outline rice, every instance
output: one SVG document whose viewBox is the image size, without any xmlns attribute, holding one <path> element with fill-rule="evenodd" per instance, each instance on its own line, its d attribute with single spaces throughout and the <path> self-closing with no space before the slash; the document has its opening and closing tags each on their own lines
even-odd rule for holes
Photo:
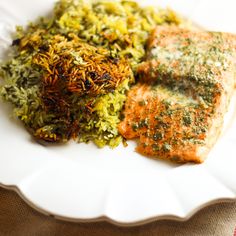
<svg viewBox="0 0 236 236">
<path fill-rule="evenodd" d="M 28 130 L 38 139 L 51 142 L 66 142 L 72 138 L 80 142 L 87 142 L 92 141 L 99 147 L 106 145 L 116 147 L 122 141 L 122 137 L 118 134 L 117 126 L 120 121 L 120 114 L 126 99 L 126 93 L 134 81 L 137 66 L 145 56 L 145 44 L 151 30 L 158 24 L 179 24 L 180 20 L 172 10 L 158 10 L 152 7 L 141 7 L 134 1 L 96 1 L 91 2 L 83 1 L 62 0 L 56 3 L 53 16 L 49 18 L 42 18 L 38 21 L 28 25 L 25 29 L 18 26 L 12 49 L 12 58 L 6 62 L 2 63 L 0 72 L 4 82 L 0 89 L 0 94 L 3 100 L 13 104 L 13 114 L 21 120 Z"/>
</svg>

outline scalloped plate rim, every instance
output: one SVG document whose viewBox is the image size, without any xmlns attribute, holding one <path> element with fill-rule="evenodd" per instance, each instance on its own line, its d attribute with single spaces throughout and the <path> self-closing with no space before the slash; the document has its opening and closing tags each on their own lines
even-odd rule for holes
<svg viewBox="0 0 236 236">
<path fill-rule="evenodd" d="M 59 220 L 76 223 L 88 223 L 107 222 L 117 226 L 126 227 L 132 227 L 144 225 L 150 223 L 157 221 L 165 220 L 169 220 L 179 222 L 184 222 L 190 219 L 191 218 L 200 211 L 209 206 L 211 206 L 215 204 L 223 203 L 232 202 L 236 201 L 236 197 L 232 198 L 228 198 L 220 197 L 220 198 L 209 201 L 207 201 L 204 203 L 195 208 L 191 211 L 187 213 L 183 217 L 176 215 L 162 215 L 151 217 L 141 220 L 130 222 L 125 222 L 117 221 L 113 219 L 106 215 L 102 215 L 98 217 L 86 219 L 78 218 L 72 218 L 63 216 L 63 215 L 51 213 L 51 212 L 38 206 L 32 202 L 26 196 L 17 185 L 7 185 L 0 183 L 0 187 L 1 187 L 5 189 L 13 191 L 18 194 L 19 197 L 30 207 L 42 214 L 46 216 L 52 217 L 58 220 Z"/>
</svg>

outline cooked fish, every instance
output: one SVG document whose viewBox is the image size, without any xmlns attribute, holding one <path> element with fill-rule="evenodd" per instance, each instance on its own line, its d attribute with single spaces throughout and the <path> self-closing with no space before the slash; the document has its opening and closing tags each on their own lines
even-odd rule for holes
<svg viewBox="0 0 236 236">
<path fill-rule="evenodd" d="M 140 82 L 129 91 L 127 100 L 125 106 L 124 114 L 125 118 L 119 125 L 119 131 L 126 139 L 139 138 L 139 143 L 137 149 L 138 152 L 150 156 L 163 158 L 181 162 L 193 161 L 199 163 L 203 162 L 211 148 L 215 143 L 220 133 L 223 122 L 223 118 L 228 106 L 234 87 L 235 82 L 236 60 L 236 41 L 234 35 L 223 33 L 211 32 L 193 31 L 172 26 L 156 27 L 150 38 L 148 44 L 147 59 L 138 69 L 140 78 Z"/>
</svg>

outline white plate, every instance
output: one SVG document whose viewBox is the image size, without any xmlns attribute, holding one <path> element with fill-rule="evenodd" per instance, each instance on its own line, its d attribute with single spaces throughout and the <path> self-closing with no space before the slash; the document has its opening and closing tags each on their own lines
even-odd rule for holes
<svg viewBox="0 0 236 236">
<path fill-rule="evenodd" d="M 158 218 L 165 218 L 186 219 L 206 204 L 220 200 L 236 199 L 236 122 L 232 122 L 235 104 L 233 101 L 227 120 L 227 125 L 224 133 L 204 164 L 198 165 L 191 164 L 177 165 L 158 160 L 152 160 L 139 155 L 134 152 L 135 143 L 130 142 L 128 149 L 121 146 L 114 150 L 107 148 L 99 149 L 92 145 L 70 143 L 69 145 L 45 147 L 34 142 L 19 122 L 9 118 L 9 107 L 4 104 L 0 103 L 0 185 L 11 187 L 21 193 L 25 200 L 38 210 L 55 216 L 77 221 L 100 220 L 106 219 L 122 225 L 143 223 Z M 210 29 L 236 32 L 236 26 L 235 1 L 210 1 L 171 0 L 167 1 L 157 1 L 161 6 L 165 3 L 204 27 Z M 39 15 L 43 15 L 51 10 L 54 0 L 33 1 L 27 0 L 9 0 L 0 2 L 0 45 L 2 49 L 9 45 L 9 34 L 14 28 L 14 24 L 23 24 Z"/>
</svg>

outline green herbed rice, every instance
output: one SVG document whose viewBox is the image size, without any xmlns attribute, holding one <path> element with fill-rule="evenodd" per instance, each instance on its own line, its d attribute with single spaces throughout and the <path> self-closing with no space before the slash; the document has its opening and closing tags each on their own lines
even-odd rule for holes
<svg viewBox="0 0 236 236">
<path fill-rule="evenodd" d="M 41 18 L 38 22 L 30 23 L 25 29 L 17 26 L 17 32 L 12 44 L 12 58 L 1 65 L 0 73 L 5 82 L 0 88 L 0 94 L 3 100 L 12 104 L 14 115 L 21 120 L 32 135 L 39 139 L 52 142 L 67 142 L 71 137 L 80 142 L 92 141 L 100 147 L 107 145 L 114 148 L 122 141 L 122 137 L 118 134 L 117 126 L 120 121 L 120 113 L 126 98 L 126 94 L 136 75 L 136 67 L 144 58 L 146 41 L 152 29 L 159 24 L 179 24 L 179 19 L 174 12 L 168 9 L 156 9 L 152 7 L 142 7 L 133 1 L 99 1 L 61 0 L 55 4 L 53 16 L 49 18 Z"/>
</svg>

